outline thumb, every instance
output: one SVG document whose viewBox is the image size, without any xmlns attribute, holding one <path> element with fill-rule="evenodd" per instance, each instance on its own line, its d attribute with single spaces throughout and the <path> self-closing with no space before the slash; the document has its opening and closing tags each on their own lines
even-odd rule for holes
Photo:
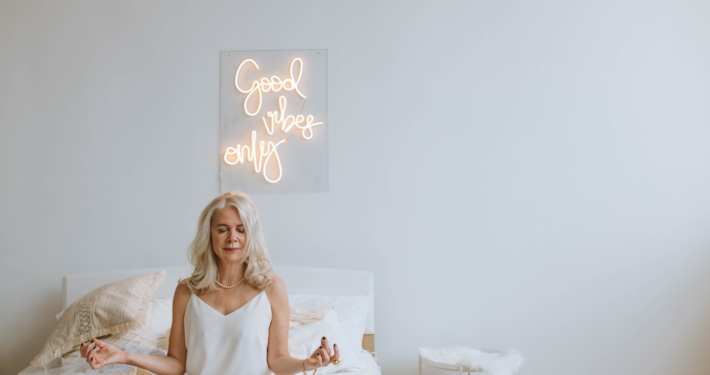
<svg viewBox="0 0 710 375">
<path fill-rule="evenodd" d="M 94 339 L 94 340 L 93 344 L 102 349 L 109 345 L 109 344 L 102 341 L 98 339 Z"/>
</svg>

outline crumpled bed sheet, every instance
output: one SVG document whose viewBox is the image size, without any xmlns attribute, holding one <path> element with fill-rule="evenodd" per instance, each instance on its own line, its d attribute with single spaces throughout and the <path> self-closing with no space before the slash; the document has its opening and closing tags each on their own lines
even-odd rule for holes
<svg viewBox="0 0 710 375">
<path fill-rule="evenodd" d="M 46 368 L 29 366 L 18 375 L 97 375 L 102 374 L 125 375 L 136 375 L 136 368 L 126 365 L 109 365 L 93 371 L 80 355 L 78 351 L 74 351 L 65 355 L 64 357 L 56 359 L 49 364 Z M 337 374 L 358 375 L 381 375 L 380 369 L 373 357 L 369 352 L 362 350 L 359 355 L 364 365 L 365 371 L 341 371 Z M 121 349 L 137 353 L 156 355 L 167 355 L 166 351 L 162 349 L 153 349 L 142 347 L 133 347 L 129 346 Z M 141 371 L 142 375 L 148 372 Z"/>
<path fill-rule="evenodd" d="M 150 374 L 144 370 L 137 371 L 135 367 L 124 365 L 111 365 L 93 370 L 80 355 L 79 351 L 75 350 L 66 354 L 60 358 L 56 358 L 45 367 L 36 367 L 30 366 L 17 375 L 95 375 L 104 374 L 125 375 Z M 145 329 L 137 329 L 115 336 L 108 336 L 103 340 L 114 345 L 123 350 L 135 353 L 158 355 L 167 355 L 167 337 L 156 338 L 152 333 Z M 323 319 L 325 312 L 321 310 L 315 310 L 305 311 L 291 306 L 290 327 L 307 324 Z M 366 372 L 358 371 L 343 371 L 337 372 L 350 375 L 381 375 L 380 369 L 370 352 L 363 350 L 359 354 Z"/>
</svg>

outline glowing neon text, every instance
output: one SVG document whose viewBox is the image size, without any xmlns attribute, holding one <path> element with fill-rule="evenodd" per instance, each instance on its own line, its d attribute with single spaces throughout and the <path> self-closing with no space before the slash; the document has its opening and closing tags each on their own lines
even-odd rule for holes
<svg viewBox="0 0 710 375">
<path fill-rule="evenodd" d="M 295 90 L 303 99 L 307 97 L 300 92 L 298 85 L 302 76 L 303 66 L 303 62 L 300 58 L 296 58 L 291 63 L 289 70 L 290 77 L 283 80 L 276 76 L 270 78 L 264 77 L 258 80 L 254 80 L 250 88 L 246 90 L 240 87 L 239 82 L 239 78 L 241 70 L 245 64 L 251 62 L 258 71 L 259 67 L 253 59 L 244 60 L 239 66 L 235 75 L 235 85 L 238 91 L 248 94 L 244 102 L 244 108 L 246 113 L 250 116 L 255 116 L 260 111 L 262 103 L 262 93 L 271 91 L 276 92 L 283 90 L 290 91 Z M 258 93 L 258 104 L 255 112 L 250 112 L 248 108 L 248 104 L 254 93 Z M 294 64 L 299 61 L 299 68 L 297 78 L 294 80 Z"/>
<path fill-rule="evenodd" d="M 231 147 L 227 148 L 224 156 L 224 160 L 227 164 L 232 165 L 239 163 L 244 163 L 246 160 L 253 161 L 255 171 L 258 173 L 263 169 L 263 176 L 268 182 L 275 183 L 281 179 L 282 175 L 282 168 L 276 148 L 281 144 L 287 141 L 286 139 L 280 141 L 275 144 L 270 141 L 266 144 L 263 140 L 259 142 L 259 155 L 257 159 L 256 135 L 256 131 L 252 131 L 252 137 L 251 147 L 247 145 L 239 145 L 235 148 Z M 278 172 L 278 176 L 273 179 L 269 178 L 267 171 L 269 162 L 273 156 L 276 163 Z M 232 158 L 233 155 L 237 155 L 235 159 Z"/>
<path fill-rule="evenodd" d="M 282 178 L 283 171 L 277 147 L 288 140 L 290 136 L 275 143 L 271 141 L 260 141 L 257 148 L 257 131 L 251 131 L 251 145 L 243 145 L 239 144 L 235 147 L 227 147 L 223 157 L 224 162 L 230 165 L 252 162 L 256 173 L 261 173 L 266 181 L 270 183 L 276 183 Z M 257 63 L 251 59 L 247 59 L 241 62 L 235 75 L 234 82 L 236 88 L 239 92 L 247 94 L 243 105 L 247 116 L 256 116 L 262 108 L 263 92 L 295 91 L 302 99 L 307 98 L 299 89 L 298 85 L 302 76 L 304 65 L 300 58 L 295 58 L 290 64 L 289 77 L 282 79 L 277 76 L 265 77 L 253 81 L 249 89 L 243 89 L 239 83 L 241 70 L 249 63 L 259 70 Z M 315 122 L 314 115 L 286 115 L 287 101 L 284 96 L 279 96 L 278 109 L 273 111 L 268 111 L 261 119 L 267 134 L 272 136 L 276 128 L 280 129 L 282 133 L 287 134 L 298 129 L 305 140 L 309 140 L 314 136 L 313 127 L 322 126 L 324 122 Z M 252 112 L 249 109 L 252 98 L 258 98 L 256 104 L 252 103 L 252 107 L 256 106 L 256 110 Z M 294 75 L 294 67 L 298 62 L 298 72 Z"/>
<path fill-rule="evenodd" d="M 292 115 L 284 116 L 286 107 L 286 100 L 284 96 L 279 96 L 279 105 L 280 111 L 271 111 L 267 112 L 267 116 L 271 119 L 270 124 L 267 124 L 266 117 L 262 117 L 262 120 L 268 134 L 272 136 L 275 124 L 281 124 L 281 130 L 285 133 L 290 132 L 294 126 L 301 130 L 302 136 L 306 139 L 311 139 L 313 136 L 313 131 L 311 127 L 323 125 L 323 122 L 313 123 L 314 115 L 309 115 L 305 117 L 301 114 L 294 116 Z M 304 118 L 306 123 L 302 125 Z"/>
</svg>

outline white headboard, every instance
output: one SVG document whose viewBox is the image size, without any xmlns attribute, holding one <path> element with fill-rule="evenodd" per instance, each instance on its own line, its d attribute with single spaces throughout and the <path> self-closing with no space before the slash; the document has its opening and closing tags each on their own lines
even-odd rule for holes
<svg viewBox="0 0 710 375">
<path fill-rule="evenodd" d="M 327 295 L 332 296 L 359 295 L 368 295 L 372 302 L 366 327 L 365 334 L 374 334 L 374 277 L 372 272 L 335 269 L 286 266 L 275 266 L 275 273 L 284 280 L 289 294 Z M 178 280 L 190 276 L 192 269 L 191 265 L 181 267 L 168 267 L 135 269 L 86 274 L 66 275 L 63 280 L 63 309 L 87 293 L 103 285 L 131 277 L 153 273 L 163 270 L 167 271 L 167 277 L 155 292 L 154 298 L 169 297 L 173 296 Z"/>
</svg>

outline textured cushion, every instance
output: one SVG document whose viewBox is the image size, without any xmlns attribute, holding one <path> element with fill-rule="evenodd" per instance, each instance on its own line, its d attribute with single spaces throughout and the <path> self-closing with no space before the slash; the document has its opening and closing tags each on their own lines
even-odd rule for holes
<svg viewBox="0 0 710 375">
<path fill-rule="evenodd" d="M 136 368 L 132 366 L 119 364 L 115 364 L 96 370 L 89 370 L 89 367 L 84 358 L 81 357 L 79 347 L 75 347 L 73 351 L 53 360 L 44 367 L 36 367 L 30 366 L 23 371 L 18 375 L 87 375 L 92 374 L 96 375 L 109 373 L 113 375 L 136 375 Z M 119 349 L 135 353 L 158 355 L 165 355 L 166 353 L 156 348 L 156 339 L 148 323 L 139 328 L 115 335 L 106 336 L 101 338 L 103 342 L 115 345 Z"/>
<path fill-rule="evenodd" d="M 146 324 L 138 328 L 119 334 L 102 337 L 101 340 L 106 343 L 111 344 L 122 350 L 129 350 L 139 348 L 146 349 L 148 350 L 157 348 L 157 340 L 149 325 Z M 79 350 L 75 350 L 64 355 L 62 363 L 74 363 L 73 359 L 77 359 L 81 362 L 86 361 L 81 356 Z M 136 350 L 131 351 L 136 352 Z"/>
<path fill-rule="evenodd" d="M 162 271 L 155 274 L 134 277 L 103 286 L 88 293 L 68 307 L 63 313 L 57 326 L 50 336 L 42 350 L 31 363 L 32 366 L 40 367 L 45 365 L 53 359 L 61 356 L 68 352 L 81 343 L 92 339 L 110 334 L 114 335 L 139 328 L 146 323 L 151 298 L 158 285 L 165 279 L 166 272 Z"/>
</svg>

